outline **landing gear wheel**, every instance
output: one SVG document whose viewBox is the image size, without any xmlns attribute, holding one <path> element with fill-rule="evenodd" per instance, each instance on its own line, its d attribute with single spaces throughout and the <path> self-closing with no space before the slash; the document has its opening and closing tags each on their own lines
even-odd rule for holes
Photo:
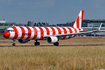
<svg viewBox="0 0 105 70">
<path fill-rule="evenodd" d="M 35 42 L 34 45 L 37 46 L 37 42 Z"/>
<path fill-rule="evenodd" d="M 14 44 L 13 42 L 12 46 L 16 46 L 15 42 Z"/>
<path fill-rule="evenodd" d="M 37 45 L 40 45 L 40 42 L 37 42 Z"/>
<path fill-rule="evenodd" d="M 12 46 L 16 46 L 15 41 L 14 39 L 13 42 Z"/>
<path fill-rule="evenodd" d="M 53 44 L 55 45 L 53 46 L 59 46 L 59 43 L 57 42 Z"/>
<path fill-rule="evenodd" d="M 35 46 L 40 45 L 40 42 L 35 42 L 35 44 L 34 42 Z"/>
</svg>

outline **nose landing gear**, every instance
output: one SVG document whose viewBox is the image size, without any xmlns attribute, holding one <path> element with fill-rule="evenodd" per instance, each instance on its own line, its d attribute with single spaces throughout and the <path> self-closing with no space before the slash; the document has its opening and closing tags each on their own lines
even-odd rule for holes
<svg viewBox="0 0 105 70">
<path fill-rule="evenodd" d="M 16 46 L 15 41 L 14 39 L 13 42 L 12 46 Z"/>
<path fill-rule="evenodd" d="M 34 44 L 35 46 L 39 46 L 40 44 L 40 42 L 37 42 L 37 39 L 36 42 Z"/>
</svg>

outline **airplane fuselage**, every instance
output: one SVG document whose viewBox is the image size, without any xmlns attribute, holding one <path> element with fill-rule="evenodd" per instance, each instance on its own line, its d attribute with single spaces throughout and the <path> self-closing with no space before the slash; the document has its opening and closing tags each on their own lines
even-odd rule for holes
<svg viewBox="0 0 105 70">
<path fill-rule="evenodd" d="M 8 30 L 4 33 L 4 37 L 9 38 L 7 39 L 18 40 L 41 40 L 46 39 L 47 36 L 51 36 L 65 34 L 76 33 L 80 32 L 80 30 L 76 28 L 68 27 L 28 27 L 22 26 L 24 27 L 20 26 L 13 26 L 13 27 L 6 29 Z M 71 35 L 69 36 L 61 36 L 60 39 L 68 39 L 72 37 L 75 37 L 75 35 Z M 7 34 L 8 31 L 8 36 Z"/>
</svg>

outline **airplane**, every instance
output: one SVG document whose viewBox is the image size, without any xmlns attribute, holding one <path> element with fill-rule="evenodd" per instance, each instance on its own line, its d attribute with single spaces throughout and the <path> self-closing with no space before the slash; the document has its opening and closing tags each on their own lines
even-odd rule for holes
<svg viewBox="0 0 105 70">
<path fill-rule="evenodd" d="M 33 44 L 36 46 L 40 45 L 40 41 L 39 43 L 38 40 L 47 40 L 48 43 L 53 43 L 54 46 L 59 46 L 59 42 L 57 41 L 62 40 L 73 38 L 77 35 L 79 35 L 87 33 L 86 31 L 85 33 L 85 29 L 82 29 L 82 25 L 84 10 L 81 10 L 73 26 L 71 27 L 40 27 L 28 26 L 30 27 L 26 26 L 13 26 L 7 29 L 6 30 L 3 35 L 5 38 L 13 40 L 13 44 L 11 45 L 15 46 L 16 45 L 15 42 L 17 39 L 19 43 L 26 43 L 31 40 L 35 40 L 36 42 Z"/>
<path fill-rule="evenodd" d="M 105 35 L 105 30 L 100 30 L 102 26 L 102 23 L 101 23 L 98 29 L 98 31 L 95 31 L 91 33 L 92 35 L 97 36 L 101 36 Z"/>
</svg>

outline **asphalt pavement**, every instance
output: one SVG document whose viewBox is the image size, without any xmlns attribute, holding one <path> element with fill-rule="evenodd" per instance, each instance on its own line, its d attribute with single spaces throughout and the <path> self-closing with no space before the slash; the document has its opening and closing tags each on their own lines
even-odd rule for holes
<svg viewBox="0 0 105 70">
<path fill-rule="evenodd" d="M 0 47 L 77 47 L 84 46 L 82 47 L 91 46 L 89 47 L 94 46 L 105 46 L 105 44 L 79 44 L 75 45 L 61 45 L 57 46 L 51 45 L 42 45 L 38 46 L 30 45 L 18 45 L 14 46 L 10 45 L 0 45 Z"/>
</svg>

